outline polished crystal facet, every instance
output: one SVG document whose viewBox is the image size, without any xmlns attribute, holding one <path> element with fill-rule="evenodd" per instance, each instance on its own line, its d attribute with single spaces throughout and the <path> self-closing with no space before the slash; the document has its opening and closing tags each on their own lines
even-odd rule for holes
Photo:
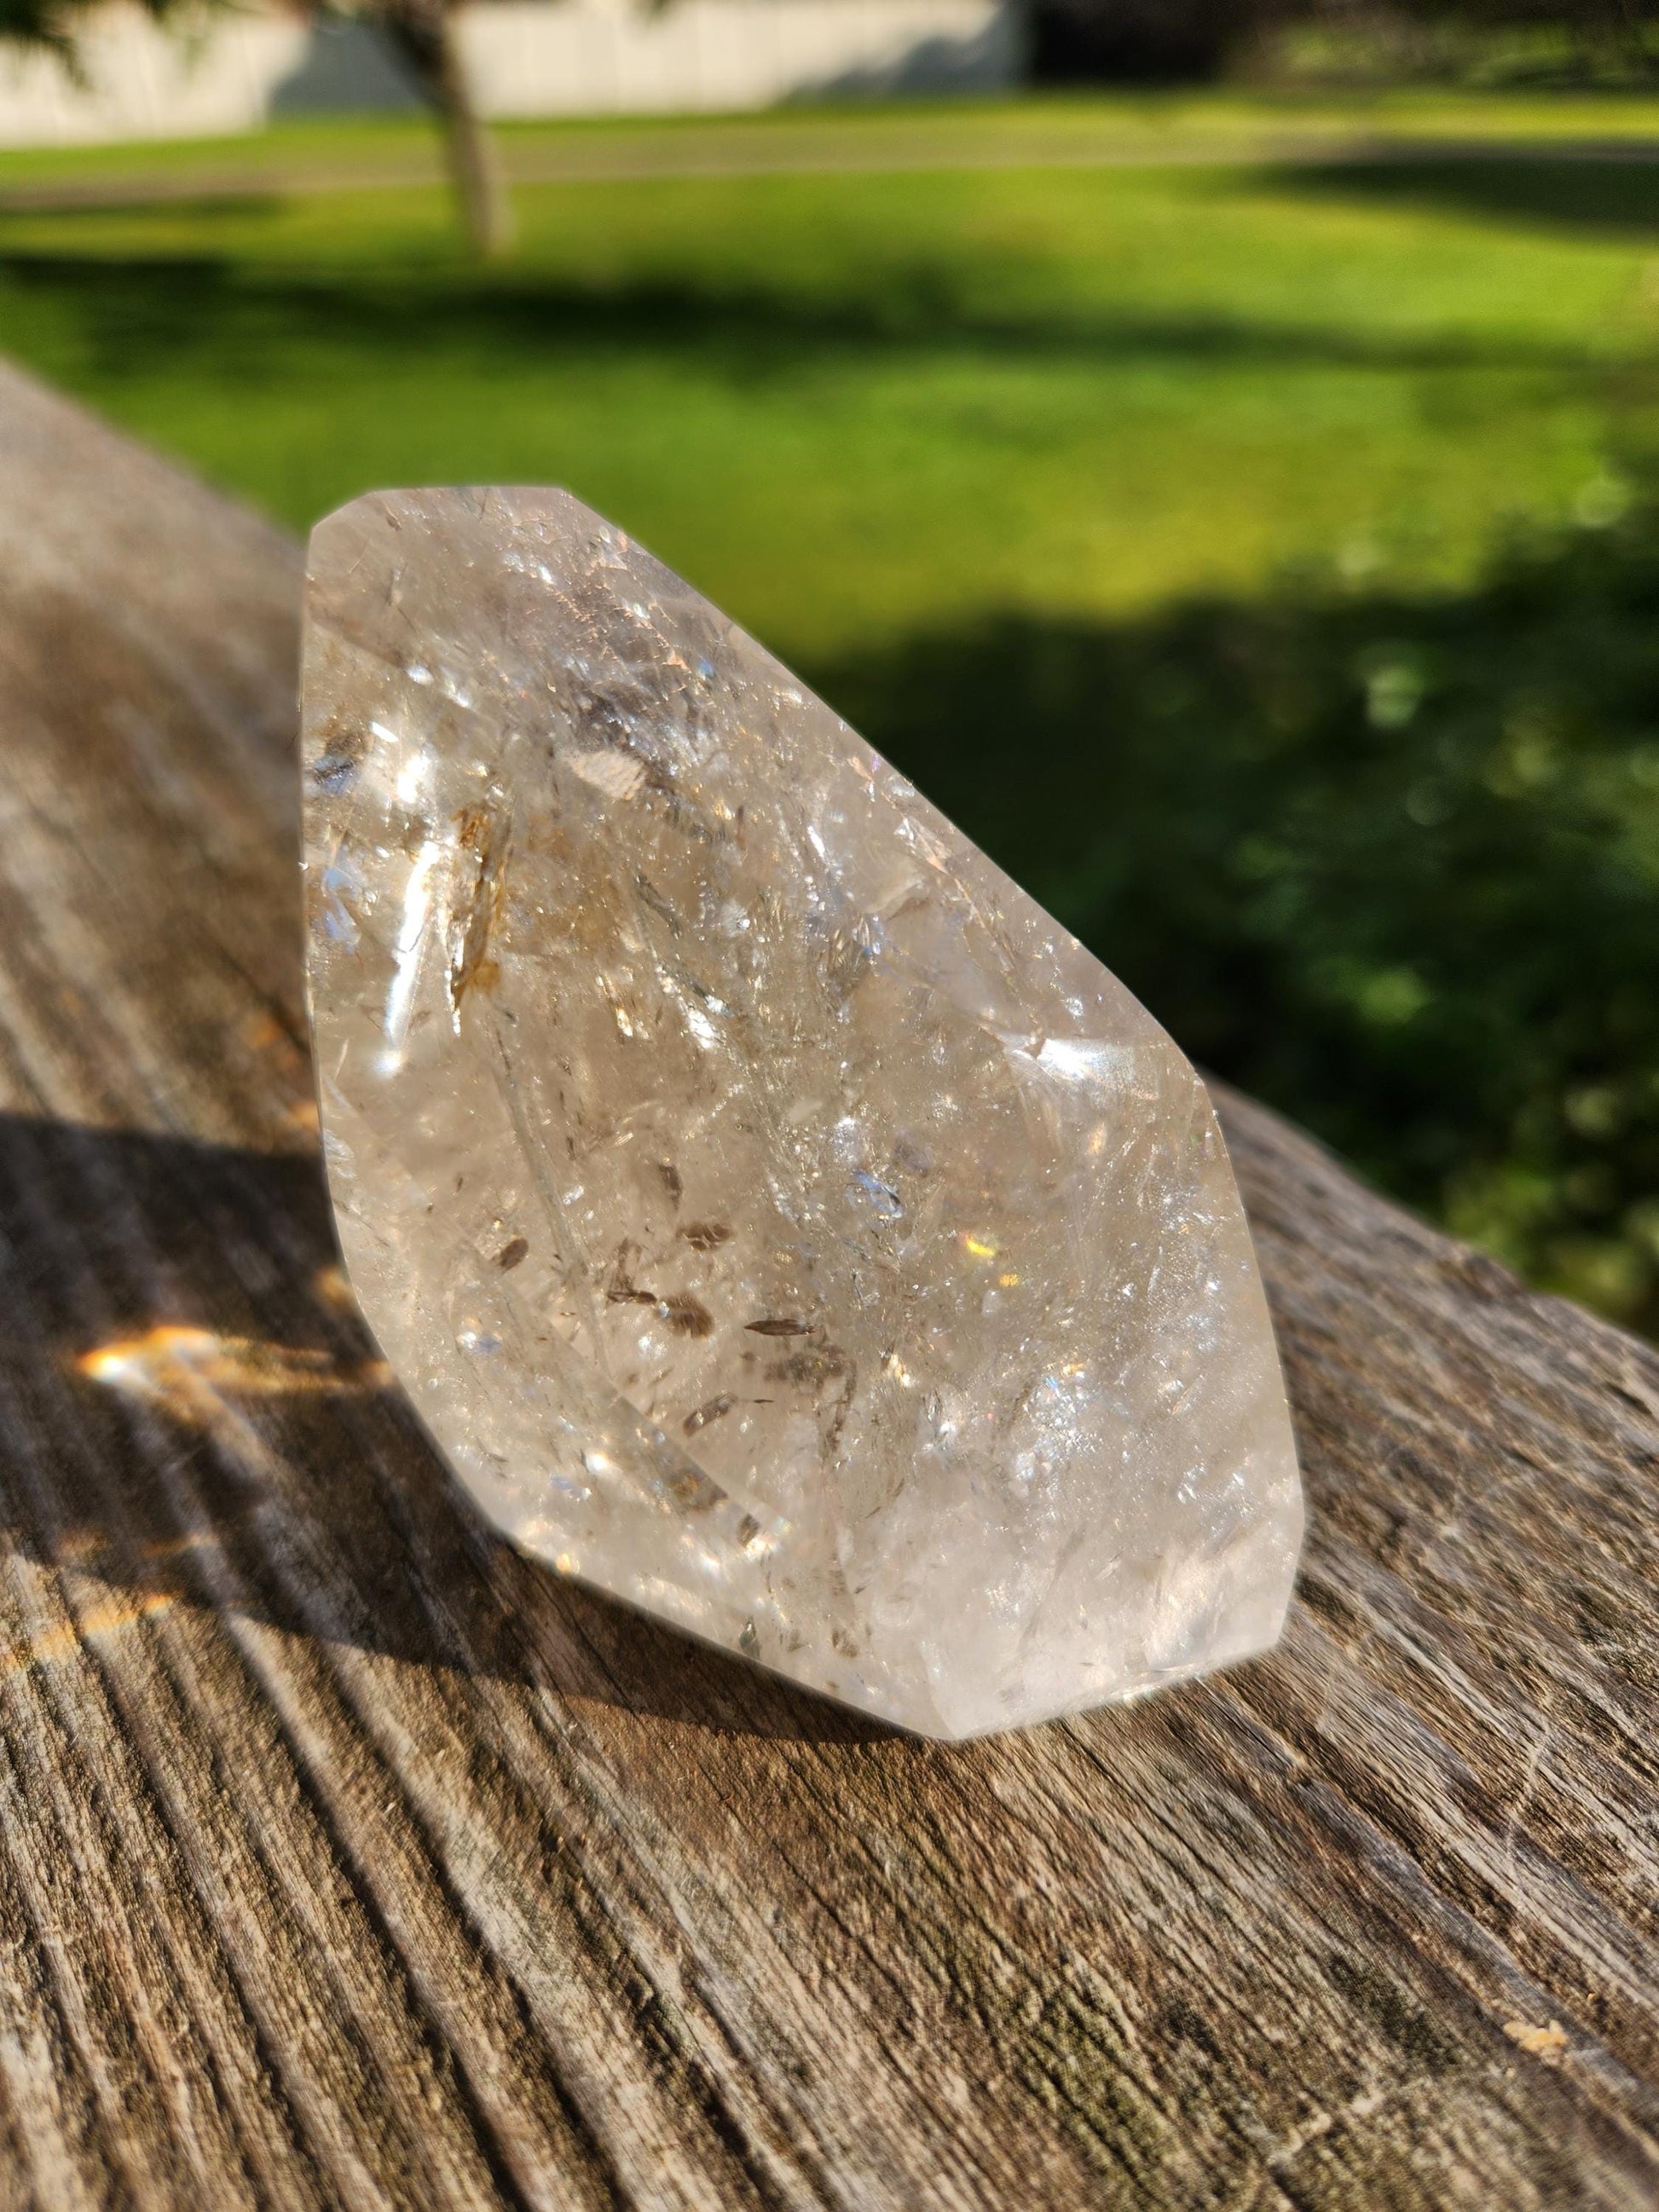
<svg viewBox="0 0 1659 2212">
<path fill-rule="evenodd" d="M 805 1684 L 928 1735 L 965 1736 L 1126 1697 L 1262 1650 L 1280 1631 L 1303 1516 L 1286 1407 L 1249 1237 L 1212 1109 L 1188 1062 L 1119 983 L 782 666 L 617 530 L 560 492 L 429 490 L 365 497 L 322 524 L 312 542 L 303 735 L 309 970 L 328 1168 L 351 1279 L 385 1353 L 459 1477 L 497 1522 L 558 1568 Z"/>
</svg>

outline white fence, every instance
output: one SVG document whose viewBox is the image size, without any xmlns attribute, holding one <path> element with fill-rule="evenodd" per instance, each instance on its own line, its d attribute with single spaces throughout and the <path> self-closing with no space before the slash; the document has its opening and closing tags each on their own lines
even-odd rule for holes
<svg viewBox="0 0 1659 2212">
<path fill-rule="evenodd" d="M 1018 0 L 674 0 L 659 10 L 621 0 L 491 0 L 465 11 L 462 33 L 481 106 L 501 118 L 754 108 L 817 94 L 999 88 L 1017 78 L 1022 57 Z M 225 15 L 193 34 L 161 32 L 139 9 L 116 2 L 94 18 L 82 41 L 85 85 L 76 85 L 55 58 L 0 47 L 0 145 L 61 144 L 229 134 L 257 128 L 276 115 L 413 106 L 415 94 L 372 31 L 354 21 L 260 10 Z"/>
</svg>

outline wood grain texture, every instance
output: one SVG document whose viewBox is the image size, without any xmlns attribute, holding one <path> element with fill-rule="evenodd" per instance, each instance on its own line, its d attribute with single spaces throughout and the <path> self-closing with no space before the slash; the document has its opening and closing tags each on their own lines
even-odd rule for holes
<svg viewBox="0 0 1659 2212">
<path fill-rule="evenodd" d="M 0 2204 L 562 2207 L 1620 2206 L 1659 2203 L 1658 1358 L 1377 1201 L 1310 1144 L 1243 1100 L 1223 1103 L 1281 1336 L 1312 1509 L 1301 1593 L 1282 1649 L 1228 1677 L 1017 1737 L 947 1748 L 888 1735 L 565 1585 L 494 1538 L 438 1466 L 342 1297 L 317 1162 L 300 989 L 291 738 L 299 559 L 291 544 L 9 371 L 0 380 Z"/>
</svg>

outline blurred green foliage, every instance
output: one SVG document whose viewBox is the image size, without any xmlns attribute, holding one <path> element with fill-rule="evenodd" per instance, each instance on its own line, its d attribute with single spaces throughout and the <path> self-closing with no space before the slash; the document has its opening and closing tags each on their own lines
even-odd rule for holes
<svg viewBox="0 0 1659 2212">
<path fill-rule="evenodd" d="M 57 54 L 77 78 L 82 75 L 77 39 L 97 9 L 99 0 L 0 0 L 0 46 L 43 50 Z M 143 12 L 156 21 L 178 23 L 182 17 L 191 30 L 198 30 L 215 9 L 228 4 L 228 0 L 137 0 Z"/>
<path fill-rule="evenodd" d="M 1508 550 L 1474 591 L 1431 597 L 1303 585 L 1251 607 L 1210 600 L 1126 625 L 1022 618 L 940 633 L 816 672 L 850 716 L 1116 969 L 1200 1059 L 1323 1136 L 1365 1172 L 1544 1284 L 1656 1330 L 1659 1327 L 1659 515 L 1608 482 L 1587 494 L 1583 526 Z"/>
<path fill-rule="evenodd" d="M 836 130 L 872 147 L 868 173 L 640 178 L 521 187 L 519 259 L 487 276 L 462 264 L 441 188 L 306 193 L 304 170 L 408 158 L 407 126 L 279 132 L 257 148 L 123 154 L 125 183 L 76 207 L 0 210 L 0 345 L 295 525 L 374 483 L 562 480 L 648 543 L 803 672 L 1109 961 L 1197 1056 L 1318 1131 L 1375 1179 L 1547 1283 L 1659 1330 L 1659 521 L 1640 488 L 1659 481 L 1659 172 L 1647 157 L 1552 160 L 1528 148 L 1461 155 L 1456 139 L 1653 132 L 1655 103 L 1399 102 L 1330 114 L 1228 98 L 1210 103 L 1079 102 L 708 126 L 740 155 L 745 131 Z M 1211 145 L 1216 166 L 884 171 L 883 155 L 942 131 L 1119 135 L 1140 162 L 1164 131 Z M 1236 158 L 1241 136 L 1293 126 L 1414 135 L 1416 159 L 1253 168 Z M 33 173 L 76 185 L 114 173 L 118 157 L 52 155 Z M 218 188 L 232 159 L 259 167 L 261 195 Z M 551 131 L 507 134 L 520 161 L 565 143 Z M 16 155 L 0 160 L 0 186 L 29 180 Z"/>
</svg>

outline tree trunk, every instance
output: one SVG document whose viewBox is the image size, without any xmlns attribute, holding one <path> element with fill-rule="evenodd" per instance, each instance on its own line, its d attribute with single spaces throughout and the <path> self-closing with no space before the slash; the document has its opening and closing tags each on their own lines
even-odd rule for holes
<svg viewBox="0 0 1659 2212">
<path fill-rule="evenodd" d="M 442 119 L 449 167 L 469 246 L 481 260 L 499 258 L 510 250 L 515 234 L 511 203 L 495 144 L 476 106 L 452 9 L 441 0 L 392 0 L 381 17 L 393 45 L 412 72 L 421 91 Z"/>
</svg>

